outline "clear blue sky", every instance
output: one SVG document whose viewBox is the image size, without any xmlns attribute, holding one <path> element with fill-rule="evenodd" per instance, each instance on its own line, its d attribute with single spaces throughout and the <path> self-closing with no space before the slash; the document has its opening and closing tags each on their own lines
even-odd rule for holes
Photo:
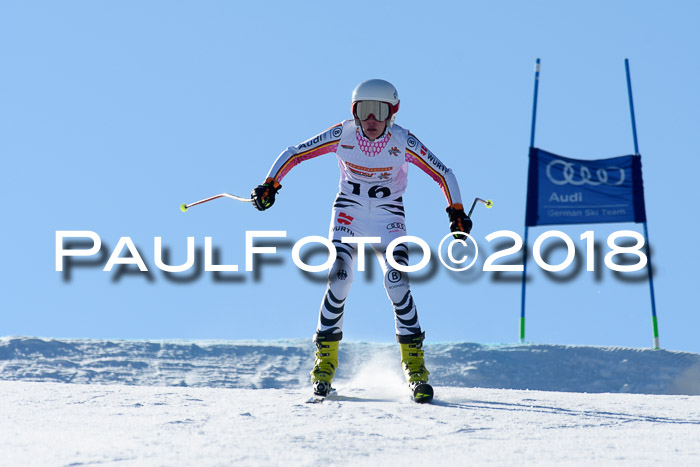
<svg viewBox="0 0 700 467">
<path fill-rule="evenodd" d="M 394 82 L 402 98 L 397 123 L 411 130 L 457 174 L 465 199 L 492 198 L 496 207 L 475 212 L 473 233 L 488 252 L 494 250 L 482 237 L 501 229 L 523 232 L 534 62 L 540 56 L 542 67 L 536 146 L 570 157 L 589 159 L 633 153 L 623 59 L 630 60 L 645 184 L 661 341 L 663 348 L 699 352 L 697 215 L 700 133 L 700 39 L 698 2 L 599 1 L 573 2 L 170 2 L 5 2 L 0 7 L 0 112 L 3 207 L 0 334 L 54 337 L 251 339 L 308 338 L 313 334 L 324 286 L 323 272 L 310 281 L 291 261 L 291 247 L 280 248 L 277 262 L 262 265 L 257 276 L 243 271 L 246 230 L 287 230 L 290 243 L 308 235 L 326 235 L 338 179 L 334 155 L 298 165 L 286 178 L 276 206 L 263 214 L 234 201 L 220 200 L 180 213 L 178 206 L 222 191 L 245 195 L 263 178 L 279 152 L 348 117 L 351 90 L 361 80 L 377 77 Z M 528 342 L 650 347 L 652 335 L 647 281 L 624 282 L 600 265 L 600 276 L 583 271 L 562 283 L 532 267 L 528 291 Z M 517 342 L 521 289 L 517 274 L 502 282 L 491 273 L 450 274 L 440 266 L 431 278 L 415 282 L 413 289 L 423 327 L 430 341 Z M 54 269 L 56 230 L 95 230 L 110 254 L 122 235 L 131 237 L 151 271 L 151 275 L 102 272 L 105 261 L 73 269 L 70 281 Z M 394 333 L 392 311 L 375 268 L 374 276 L 358 274 L 346 308 L 345 335 L 350 340 L 391 341 Z M 242 270 L 217 282 L 208 271 L 185 283 L 174 281 L 155 267 L 153 240 L 158 235 L 172 252 L 171 263 L 184 262 L 186 236 L 195 236 L 198 249 L 209 235 L 221 252 L 221 262 L 238 264 Z M 409 232 L 435 246 L 448 229 L 444 198 L 434 182 L 413 166 L 406 200 Z M 642 226 L 622 224 L 562 227 L 576 242 L 583 231 L 593 229 L 602 245 L 610 232 Z M 531 240 L 549 228 L 532 228 Z"/>
</svg>

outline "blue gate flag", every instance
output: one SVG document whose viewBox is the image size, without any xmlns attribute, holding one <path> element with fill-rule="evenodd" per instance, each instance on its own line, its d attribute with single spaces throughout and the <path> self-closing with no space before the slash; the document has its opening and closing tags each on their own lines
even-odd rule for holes
<svg viewBox="0 0 700 467">
<path fill-rule="evenodd" d="M 630 155 L 598 160 L 582 160 L 566 158 L 531 146 L 529 157 L 529 163 L 526 220 L 526 226 L 566 224 L 626 222 L 646 223 L 646 218 L 640 155 Z"/>
</svg>

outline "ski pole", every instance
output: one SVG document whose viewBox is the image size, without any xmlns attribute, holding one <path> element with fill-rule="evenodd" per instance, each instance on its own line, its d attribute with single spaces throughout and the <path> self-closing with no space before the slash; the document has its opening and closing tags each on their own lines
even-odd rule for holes
<svg viewBox="0 0 700 467">
<path fill-rule="evenodd" d="M 253 202 L 252 198 L 246 198 L 234 195 L 227 193 L 220 193 L 222 194 L 215 195 L 211 197 L 207 198 L 188 204 L 184 203 L 180 205 L 180 210 L 185 213 L 190 207 L 205 203 L 216 199 L 224 197 L 243 202 Z"/>
<path fill-rule="evenodd" d="M 479 202 L 483 204 L 488 208 L 492 208 L 493 204 L 492 200 L 486 200 L 476 197 L 473 202 L 467 216 L 470 218 L 475 208 L 476 203 Z"/>
</svg>

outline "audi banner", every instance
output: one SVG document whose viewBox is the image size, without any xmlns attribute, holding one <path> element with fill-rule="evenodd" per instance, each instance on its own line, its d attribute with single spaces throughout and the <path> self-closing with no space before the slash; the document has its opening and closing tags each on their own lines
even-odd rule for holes
<svg viewBox="0 0 700 467">
<path fill-rule="evenodd" d="M 526 218 L 526 226 L 566 224 L 626 222 L 646 222 L 641 166 L 641 155 L 632 155 L 596 160 L 577 160 L 556 155 L 537 148 L 530 148 Z"/>
</svg>

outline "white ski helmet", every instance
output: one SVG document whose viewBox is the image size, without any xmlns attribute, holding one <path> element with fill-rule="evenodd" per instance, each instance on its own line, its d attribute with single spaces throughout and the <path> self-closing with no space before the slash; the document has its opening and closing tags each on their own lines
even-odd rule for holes
<svg viewBox="0 0 700 467">
<path fill-rule="evenodd" d="M 357 85 L 352 94 L 351 107 L 352 114 L 358 127 L 360 126 L 360 121 L 356 114 L 356 103 L 360 101 L 377 101 L 389 104 L 390 116 L 387 122 L 387 127 L 391 127 L 394 122 L 395 116 L 399 109 L 400 102 L 396 88 L 392 84 L 387 81 L 379 79 L 371 79 L 362 82 Z"/>
</svg>

